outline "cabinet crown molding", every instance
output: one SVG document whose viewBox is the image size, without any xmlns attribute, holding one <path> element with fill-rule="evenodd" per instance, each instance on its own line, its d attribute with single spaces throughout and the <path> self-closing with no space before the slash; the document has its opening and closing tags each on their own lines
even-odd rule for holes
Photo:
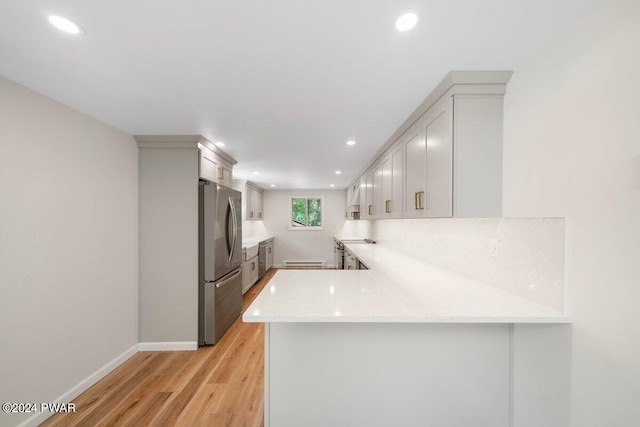
<svg viewBox="0 0 640 427">
<path fill-rule="evenodd" d="M 136 141 L 139 148 L 198 148 L 198 144 L 202 145 L 214 152 L 214 153 L 225 161 L 232 165 L 238 164 L 236 160 L 218 147 L 202 135 L 135 135 L 133 136 Z"/>
<path fill-rule="evenodd" d="M 245 186 L 249 187 L 257 191 L 261 192 L 265 191 L 264 189 L 257 184 L 249 180 L 239 179 L 234 179 L 233 182 L 234 182 L 234 186 L 238 187 Z"/>
<path fill-rule="evenodd" d="M 356 178 L 349 186 L 355 185 L 363 174 L 371 168 L 426 111 L 442 97 L 446 95 L 481 94 L 495 94 L 504 95 L 506 91 L 506 86 L 514 72 L 510 70 L 452 70 L 446 74 L 443 79 L 387 140 L 383 146 L 378 150 L 364 168 L 357 173 Z"/>
</svg>

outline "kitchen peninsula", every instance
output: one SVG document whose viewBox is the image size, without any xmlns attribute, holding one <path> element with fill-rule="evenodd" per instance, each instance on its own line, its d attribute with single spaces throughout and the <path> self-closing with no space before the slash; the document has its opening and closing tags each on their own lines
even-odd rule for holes
<svg viewBox="0 0 640 427">
<path fill-rule="evenodd" d="M 412 257 L 384 245 L 347 245 L 347 249 L 368 266 L 369 270 L 279 271 L 243 315 L 244 322 L 265 322 L 265 426 L 324 425 L 366 426 L 411 425 L 468 426 L 556 425 L 567 416 L 564 398 L 549 396 L 549 390 L 565 390 L 566 369 L 563 357 L 572 319 L 565 310 L 557 310 Z M 549 347 L 557 362 L 551 371 L 543 360 L 529 360 L 526 349 L 532 345 Z"/>
</svg>

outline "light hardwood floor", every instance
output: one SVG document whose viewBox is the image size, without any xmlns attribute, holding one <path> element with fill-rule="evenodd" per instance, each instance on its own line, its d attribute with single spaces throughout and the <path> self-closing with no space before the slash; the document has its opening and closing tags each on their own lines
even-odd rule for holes
<svg viewBox="0 0 640 427">
<path fill-rule="evenodd" d="M 215 346 L 201 347 L 196 351 L 156 352 L 139 352 L 75 399 L 76 413 L 55 415 L 44 422 L 41 426 L 213 426 L 233 426 L 256 427 L 263 426 L 264 348 L 264 328 L 262 323 L 245 323 L 239 318 Z M 275 273 L 277 269 L 272 269 L 243 296 L 244 311 Z"/>
</svg>

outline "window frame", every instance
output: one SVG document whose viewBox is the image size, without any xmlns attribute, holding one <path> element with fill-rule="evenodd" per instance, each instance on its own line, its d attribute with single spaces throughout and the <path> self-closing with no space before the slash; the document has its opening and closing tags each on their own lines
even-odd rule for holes
<svg viewBox="0 0 640 427">
<path fill-rule="evenodd" d="M 294 231 L 319 231 L 324 230 L 324 225 L 325 221 L 324 214 L 324 196 L 290 196 L 288 208 L 289 212 L 289 218 L 288 229 Z M 308 206 L 308 199 L 315 199 L 320 200 L 320 218 L 321 226 L 293 226 L 293 199 L 305 199 L 306 201 L 305 206 L 309 207 Z M 307 221 L 308 219 L 308 209 L 307 211 Z"/>
</svg>

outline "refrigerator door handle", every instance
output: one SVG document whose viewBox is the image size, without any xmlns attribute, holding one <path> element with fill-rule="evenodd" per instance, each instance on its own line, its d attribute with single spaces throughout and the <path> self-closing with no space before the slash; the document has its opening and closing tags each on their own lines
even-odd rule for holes
<svg viewBox="0 0 640 427">
<path fill-rule="evenodd" d="M 237 276 L 241 274 L 242 270 L 241 268 L 240 268 L 237 273 L 236 272 L 233 276 L 226 279 L 221 282 L 216 284 L 215 286 L 217 289 L 223 286 L 224 286 L 235 279 Z"/>
<path fill-rule="evenodd" d="M 233 217 L 231 205 L 228 204 L 227 207 L 226 218 L 225 222 L 226 228 L 225 233 L 226 247 L 229 254 L 229 260 L 231 259 L 232 253 L 233 240 L 229 238 L 232 233 L 229 230 L 230 227 L 233 227 Z"/>
<path fill-rule="evenodd" d="M 229 207 L 231 210 L 232 225 L 232 229 L 233 229 L 231 246 L 229 258 L 230 263 L 234 254 L 237 235 L 237 219 L 235 210 L 235 206 L 232 198 L 229 196 Z M 228 229 L 227 232 L 228 234 Z"/>
</svg>

